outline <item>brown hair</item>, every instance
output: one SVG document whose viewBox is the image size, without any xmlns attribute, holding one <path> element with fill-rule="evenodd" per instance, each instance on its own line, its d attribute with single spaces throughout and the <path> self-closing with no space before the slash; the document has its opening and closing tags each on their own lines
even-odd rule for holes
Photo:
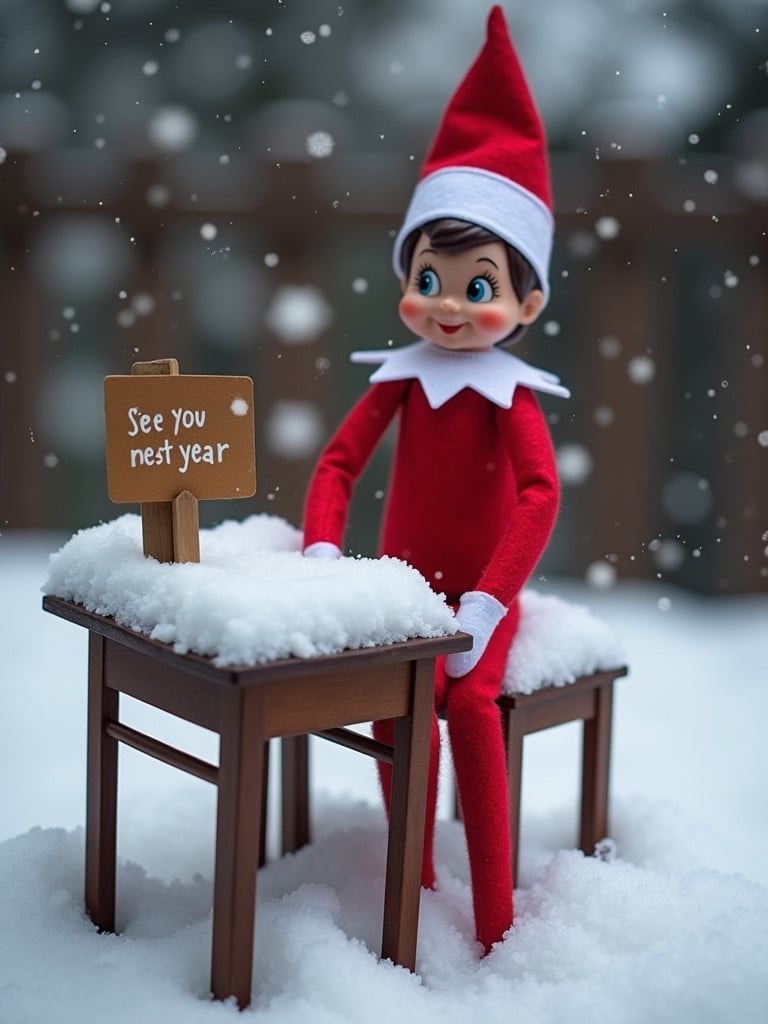
<svg viewBox="0 0 768 1024">
<path fill-rule="evenodd" d="M 403 242 L 401 253 L 401 263 L 407 278 L 411 272 L 411 265 L 417 242 L 422 233 L 428 237 L 431 247 L 440 252 L 459 253 L 478 246 L 500 241 L 504 245 L 507 255 L 511 284 L 519 301 L 523 302 L 531 291 L 541 287 L 538 277 L 530 263 L 519 251 L 492 232 L 478 225 L 463 220 L 451 218 L 442 218 L 427 222 L 410 232 Z M 526 325 L 521 324 L 499 343 L 516 340 L 523 334 Z"/>
</svg>

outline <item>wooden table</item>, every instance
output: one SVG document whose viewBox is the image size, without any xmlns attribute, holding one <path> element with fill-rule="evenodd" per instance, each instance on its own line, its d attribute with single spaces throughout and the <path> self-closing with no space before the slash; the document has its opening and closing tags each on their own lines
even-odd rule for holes
<svg viewBox="0 0 768 1024">
<path fill-rule="evenodd" d="M 396 718 L 394 747 L 363 740 L 364 752 L 391 760 L 393 768 L 381 956 L 414 970 L 433 692 L 434 659 L 439 655 L 469 649 L 472 640 L 465 634 L 433 639 L 420 639 L 317 658 L 284 660 L 253 667 L 217 668 L 210 659 L 182 653 L 64 600 L 46 595 L 43 609 L 89 630 L 85 903 L 88 914 L 101 931 L 115 931 L 115 895 L 118 747 L 119 741 L 218 786 L 213 908 L 211 991 L 217 999 L 234 995 L 240 1008 L 250 1003 L 257 866 L 263 849 L 265 756 L 269 739 L 327 731 L 338 738 L 342 727 L 356 723 Z M 119 698 L 122 693 L 220 735 L 219 766 L 205 762 L 119 722 Z M 362 749 L 355 737 L 349 745 Z"/>
</svg>

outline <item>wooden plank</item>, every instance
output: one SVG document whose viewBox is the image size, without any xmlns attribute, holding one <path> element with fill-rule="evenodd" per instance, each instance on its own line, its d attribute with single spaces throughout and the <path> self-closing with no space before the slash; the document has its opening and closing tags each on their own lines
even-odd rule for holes
<svg viewBox="0 0 768 1024">
<path fill-rule="evenodd" d="M 141 502 L 140 507 L 142 522 L 143 552 L 146 557 L 151 557 L 162 563 L 174 562 L 173 516 L 173 508 L 171 502 Z"/>
<path fill-rule="evenodd" d="M 145 375 L 179 375 L 179 363 L 177 359 L 173 358 L 164 358 L 156 360 L 133 362 L 131 370 L 132 374 Z"/>
<path fill-rule="evenodd" d="M 595 715 L 595 688 L 570 692 L 565 687 L 558 700 L 535 705 L 533 704 L 525 708 L 526 720 L 526 734 L 534 733 L 554 726 L 581 719 L 587 721 Z M 511 711 L 511 721 L 519 711 Z"/>
<path fill-rule="evenodd" d="M 376 740 L 346 728 L 333 728 L 312 733 L 315 735 L 375 759 L 389 764 L 393 764 L 393 749 L 389 745 Z"/>
<path fill-rule="evenodd" d="M 173 562 L 199 563 L 200 559 L 199 523 L 198 499 L 190 492 L 184 489 L 174 500 L 171 504 L 172 512 L 172 526 Z"/>
<path fill-rule="evenodd" d="M 589 675 L 580 677 L 573 682 L 559 686 L 551 685 L 542 687 L 529 694 L 502 694 L 496 699 L 499 706 L 503 708 L 508 707 L 512 709 L 537 705 L 559 700 L 563 693 L 575 693 L 585 690 L 593 690 L 605 683 L 628 674 L 628 668 L 624 666 L 618 666 L 611 669 L 599 671 Z"/>
<path fill-rule="evenodd" d="M 274 680 L 265 689 L 264 709 L 266 734 L 269 738 L 317 732 L 335 727 L 400 716 L 409 713 L 411 700 L 410 665 L 406 661 L 389 665 L 378 666 L 370 665 L 363 671 L 353 672 L 340 668 L 320 676 L 306 676 L 298 679 Z"/>
<path fill-rule="evenodd" d="M 218 770 L 216 766 L 186 753 L 155 738 L 116 721 L 108 721 L 105 725 L 105 731 L 108 736 L 162 762 L 215 785 L 217 781 Z"/>
<path fill-rule="evenodd" d="M 204 677 L 222 685 L 251 686 L 268 684 L 277 679 L 308 678 L 325 675 L 337 669 L 347 672 L 364 671 L 371 666 L 381 667 L 410 660 L 469 650 L 472 644 L 471 636 L 460 632 L 449 636 L 433 638 L 416 638 L 392 644 L 363 648 L 310 658 L 288 658 L 251 666 L 217 667 L 211 659 L 192 653 L 178 654 L 171 645 L 161 643 L 115 622 L 112 618 L 87 611 L 84 606 L 47 594 L 42 601 L 44 610 L 110 638 L 161 662 Z"/>
<path fill-rule="evenodd" d="M 108 670 L 107 684 L 136 699 L 165 712 L 218 733 L 220 721 L 220 700 L 224 691 L 201 678 L 176 667 L 148 659 L 143 655 L 119 643 L 106 641 L 105 659 Z"/>
</svg>

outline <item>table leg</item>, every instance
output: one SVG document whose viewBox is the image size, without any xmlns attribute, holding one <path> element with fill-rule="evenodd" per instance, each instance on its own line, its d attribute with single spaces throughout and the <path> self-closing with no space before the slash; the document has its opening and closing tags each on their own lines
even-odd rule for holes
<svg viewBox="0 0 768 1024">
<path fill-rule="evenodd" d="M 282 831 L 282 854 L 294 852 L 310 842 L 309 811 L 309 738 L 306 734 L 281 738 Z"/>
<path fill-rule="evenodd" d="M 412 663 L 412 693 L 411 714 L 395 719 L 395 731 L 382 943 L 381 956 L 414 971 L 415 965 L 426 804 L 427 781 L 434 693 L 434 659 L 424 659 Z"/>
<path fill-rule="evenodd" d="M 518 709 L 505 711 L 506 721 L 503 725 L 507 752 L 508 799 L 512 857 L 512 878 L 514 887 L 518 885 L 518 870 L 520 843 L 520 823 L 523 759 L 523 743 L 526 725 L 525 719 L 526 715 L 525 711 Z"/>
<path fill-rule="evenodd" d="M 105 678 L 105 649 L 107 641 L 100 635 L 90 632 L 89 639 L 87 753 L 87 765 L 85 896 L 86 912 L 100 931 L 113 932 L 115 928 L 115 902 L 118 742 L 105 734 L 104 724 L 107 719 L 117 720 L 119 707 L 119 691 L 107 688 Z"/>
<path fill-rule="evenodd" d="M 583 735 L 581 816 L 580 827 L 580 846 L 584 853 L 591 856 L 596 844 L 608 834 L 608 800 L 611 733 L 613 682 L 609 682 L 595 689 L 595 715 L 591 720 L 585 721 Z"/>
<path fill-rule="evenodd" d="M 261 839 L 264 756 L 263 701 L 259 688 L 240 691 L 234 688 L 221 697 L 220 756 L 218 779 L 217 828 L 214 880 L 211 989 L 215 998 L 225 999 L 234 994 L 240 1009 L 248 1005 L 251 993 L 257 864 Z"/>
</svg>

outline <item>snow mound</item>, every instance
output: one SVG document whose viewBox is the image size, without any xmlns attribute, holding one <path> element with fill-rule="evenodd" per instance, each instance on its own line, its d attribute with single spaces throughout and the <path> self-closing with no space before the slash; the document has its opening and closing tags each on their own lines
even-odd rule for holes
<svg viewBox="0 0 768 1024">
<path fill-rule="evenodd" d="M 503 692 L 510 694 L 528 694 L 546 686 L 565 686 L 581 676 L 615 668 L 626 663 L 626 656 L 615 634 L 605 623 L 586 608 L 554 597 L 526 589 L 521 596 L 521 613 L 519 629 L 511 648 L 502 687 Z"/>
<path fill-rule="evenodd" d="M 309 657 L 403 641 L 410 638 L 443 636 L 457 631 L 453 612 L 417 571 L 397 559 L 343 558 L 337 561 L 305 559 L 300 552 L 301 534 L 280 518 L 258 515 L 201 531 L 201 564 L 164 564 L 143 556 L 140 516 L 128 515 L 76 533 L 50 560 L 44 592 L 82 605 L 89 611 L 114 618 L 119 624 L 173 646 L 177 652 L 210 656 L 218 666 L 251 665 L 289 657 Z"/>
</svg>

